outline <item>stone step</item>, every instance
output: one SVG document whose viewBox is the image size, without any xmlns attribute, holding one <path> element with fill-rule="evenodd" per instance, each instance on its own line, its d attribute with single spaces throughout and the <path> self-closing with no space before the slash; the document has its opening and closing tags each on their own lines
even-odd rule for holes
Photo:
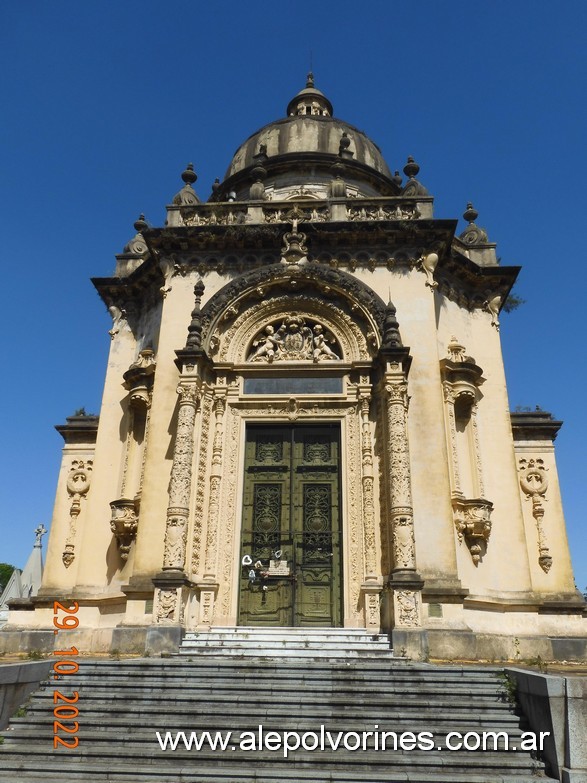
<svg viewBox="0 0 587 783">
<path fill-rule="evenodd" d="M 383 634 L 369 634 L 363 629 L 336 629 L 240 627 L 236 628 L 215 628 L 210 630 L 186 634 L 179 651 L 179 655 L 188 655 L 196 651 L 204 656 L 211 652 L 215 655 L 259 655 L 265 657 L 287 657 L 294 654 L 298 657 L 342 658 L 363 655 L 393 657 L 388 636 Z"/>
<path fill-rule="evenodd" d="M 399 659 L 352 661 L 338 662 L 334 664 L 300 661 L 293 659 L 281 662 L 269 662 L 241 661 L 236 668 L 235 663 L 224 659 L 199 661 L 197 657 L 190 661 L 176 657 L 163 659 L 141 658 L 123 660 L 111 659 L 80 659 L 80 672 L 91 672 L 116 676 L 123 676 L 141 673 L 161 672 L 165 674 L 176 672 L 181 676 L 185 673 L 196 672 L 202 669 L 213 672 L 253 671 L 259 673 L 296 671 L 309 674 L 322 672 L 327 675 L 350 672 L 357 674 L 373 672 L 379 674 L 386 671 L 398 677 L 438 678 L 443 677 L 459 679 L 465 675 L 468 681 L 486 678 L 494 678 L 503 670 L 496 666 L 470 667 L 418 663 L 416 664 Z"/>
<path fill-rule="evenodd" d="M 473 716 L 469 713 L 462 712 L 444 716 L 413 716 L 408 719 L 403 715 L 367 718 L 352 716 L 353 731 L 372 731 L 375 726 L 382 731 L 420 731 L 429 730 L 436 734 L 445 736 L 449 730 L 476 730 L 480 727 L 484 728 L 488 721 L 486 716 Z M 203 715 L 163 716 L 158 727 L 170 731 L 194 730 L 201 731 L 205 730 L 216 731 L 223 730 L 226 726 L 225 713 Z M 285 717 L 277 713 L 272 721 L 270 730 L 319 730 L 322 724 L 329 730 L 349 730 L 349 719 L 334 715 L 327 720 Z M 79 719 L 84 731 L 116 734 L 120 728 L 128 726 L 128 718 L 109 713 L 107 722 L 102 716 L 83 710 Z M 53 714 L 29 714 L 25 717 L 13 718 L 11 722 L 10 736 L 23 737 L 28 731 L 34 732 L 53 726 Z M 519 718 L 512 714 L 490 715 L 492 730 L 506 731 L 512 735 L 519 733 Z M 231 716 L 230 728 L 234 730 L 248 730 L 252 724 L 254 716 L 240 714 Z"/>
<path fill-rule="evenodd" d="M 307 769 L 282 767 L 277 773 L 272 769 L 251 769 L 250 765 L 229 763 L 199 764 L 196 770 L 193 764 L 180 770 L 164 767 L 157 769 L 150 765 L 138 764 L 127 765 L 112 764 L 100 767 L 96 764 L 77 760 L 73 765 L 65 761 L 60 771 L 46 765 L 41 771 L 31 771 L 9 764 L 0 771 L 0 783 L 22 783 L 42 783 L 46 781 L 104 783 L 136 783 L 140 780 L 155 783 L 166 781 L 173 783 L 259 783 L 317 783 L 316 770 L 311 767 Z M 357 769 L 335 769 L 321 768 L 319 779 L 320 783 L 521 783 L 537 783 L 548 780 L 539 774 L 504 770 L 495 773 L 486 771 L 480 774 L 468 770 L 464 776 L 455 777 L 455 772 L 425 771 L 402 771 L 382 768 L 376 771 Z"/>
<path fill-rule="evenodd" d="M 13 720 L 0 749 L 0 783 L 64 780 L 130 783 L 209 783 L 242 781 L 260 783 L 334 781 L 362 783 L 433 783 L 537 783 L 536 775 L 543 777 L 543 766 L 524 752 L 404 751 L 295 751 L 285 760 L 283 752 L 230 750 L 223 752 L 209 749 L 161 751 L 154 732 L 231 732 L 239 739 L 241 732 L 272 731 L 320 732 L 320 725 L 333 732 L 388 731 L 392 733 L 430 731 L 436 745 L 443 745 L 448 731 L 505 731 L 514 745 L 523 731 L 519 718 L 512 713 L 494 669 L 397 664 L 387 650 L 385 660 L 367 657 L 363 660 L 349 658 L 332 662 L 295 657 L 272 661 L 205 657 L 192 662 L 182 657 L 162 660 L 80 661 L 79 673 L 49 681 L 31 697 L 26 716 Z M 53 692 L 56 687 L 68 694 L 79 691 L 79 748 L 53 750 Z M 63 718 L 62 723 L 72 727 L 72 719 Z"/>
<path fill-rule="evenodd" d="M 464 767 L 473 772 L 498 772 L 503 770 L 505 758 L 509 772 L 517 770 L 527 774 L 538 767 L 527 755 L 519 755 L 514 752 L 494 751 L 440 751 L 435 754 L 419 751 L 382 751 L 368 750 L 359 752 L 340 750 L 320 750 L 319 755 L 320 765 L 341 768 L 353 765 L 374 770 L 381 768 L 409 769 L 415 771 L 434 770 L 438 765 L 438 758 L 442 756 L 442 771 L 460 771 Z M 285 758 L 283 750 L 272 751 L 262 750 L 247 751 L 235 746 L 235 750 L 217 751 L 202 748 L 198 751 L 177 748 L 173 751 L 161 751 L 156 740 L 140 749 L 141 764 L 163 765 L 182 768 L 189 762 L 200 764 L 224 762 L 224 755 L 234 762 L 249 763 L 254 762 L 256 768 L 271 767 L 284 766 L 302 768 L 310 766 L 316 762 L 314 754 L 308 751 L 292 751 Z M 116 744 L 99 742 L 85 748 L 81 745 L 73 752 L 47 751 L 46 743 L 28 743 L 26 762 L 20 759 L 22 767 L 32 767 L 35 761 L 40 772 L 48 756 L 59 760 L 60 764 L 91 760 L 101 762 L 108 760 L 123 764 L 133 746 L 122 738 Z M 12 752 L 11 743 L 6 743 L 1 756 L 3 769 L 19 760 L 17 755 Z"/>
<path fill-rule="evenodd" d="M 384 691 L 409 698 L 414 696 L 416 692 L 421 695 L 429 693 L 442 694 L 474 694 L 479 697 L 485 696 L 495 698 L 496 682 L 481 682 L 467 687 L 465 683 L 436 682 L 429 680 L 417 683 L 412 682 L 374 683 L 362 680 L 356 681 L 351 678 L 339 678 L 335 683 L 324 680 L 301 680 L 296 677 L 259 680 L 252 677 L 246 679 L 238 678 L 220 678 L 213 680 L 185 679 L 151 678 L 147 685 L 142 685 L 142 692 L 164 690 L 171 694 L 184 693 L 188 690 L 197 693 L 237 692 L 251 686 L 266 697 L 292 692 L 299 696 L 300 685 L 311 685 L 321 694 L 328 693 L 378 695 Z M 67 686 L 79 688 L 91 687 L 93 694 L 110 693 L 113 682 L 82 677 L 67 680 Z M 122 693 L 126 692 L 131 694 L 138 685 L 131 680 L 125 679 L 116 682 L 117 689 Z M 45 687 L 52 690 L 60 684 L 47 681 Z"/>
</svg>

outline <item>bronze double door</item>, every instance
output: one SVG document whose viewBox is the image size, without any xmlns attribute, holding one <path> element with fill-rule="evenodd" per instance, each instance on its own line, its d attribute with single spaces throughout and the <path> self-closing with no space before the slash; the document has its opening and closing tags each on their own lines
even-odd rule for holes
<svg viewBox="0 0 587 783">
<path fill-rule="evenodd" d="M 340 426 L 331 425 L 284 426 L 249 425 L 246 431 L 244 488 L 240 575 L 239 624 L 292 627 L 336 627 L 342 624 L 341 518 L 340 511 Z"/>
</svg>

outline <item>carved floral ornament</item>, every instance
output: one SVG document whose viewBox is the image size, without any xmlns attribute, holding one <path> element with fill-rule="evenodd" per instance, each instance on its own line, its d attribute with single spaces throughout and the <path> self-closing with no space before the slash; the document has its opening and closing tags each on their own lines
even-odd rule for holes
<svg viewBox="0 0 587 783">
<path fill-rule="evenodd" d="M 309 360 L 314 362 L 333 361 L 342 359 L 342 353 L 337 341 L 330 331 L 317 321 L 309 319 L 297 313 L 292 313 L 265 326 L 254 338 L 247 360 L 253 362 L 262 362 L 271 363 L 279 361 L 294 361 Z"/>
</svg>

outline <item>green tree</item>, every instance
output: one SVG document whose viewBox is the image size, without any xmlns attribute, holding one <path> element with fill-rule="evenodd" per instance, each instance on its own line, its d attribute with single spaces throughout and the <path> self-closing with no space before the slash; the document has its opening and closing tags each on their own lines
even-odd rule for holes
<svg viewBox="0 0 587 783">
<path fill-rule="evenodd" d="M 15 566 L 5 563 L 0 563 L 0 589 L 3 589 L 7 584 L 11 576 L 13 571 L 15 570 Z"/>
</svg>

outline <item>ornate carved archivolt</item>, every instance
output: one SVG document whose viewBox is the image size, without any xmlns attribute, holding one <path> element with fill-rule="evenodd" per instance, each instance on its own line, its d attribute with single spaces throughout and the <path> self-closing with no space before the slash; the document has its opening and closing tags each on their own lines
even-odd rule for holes
<svg viewBox="0 0 587 783">
<path fill-rule="evenodd" d="M 93 460 L 73 460 L 66 484 L 68 494 L 71 498 L 71 502 L 69 514 L 70 518 L 69 530 L 62 556 L 62 560 L 66 568 L 70 566 L 75 558 L 75 542 L 77 527 L 77 520 L 81 512 L 82 504 L 82 500 L 86 497 L 90 487 L 91 476 L 93 464 Z"/>
<path fill-rule="evenodd" d="M 338 310 L 362 327 L 363 332 L 370 335 L 368 339 L 372 344 L 370 350 L 373 355 L 379 344 L 385 317 L 385 304 L 375 292 L 363 283 L 345 272 L 328 268 L 321 264 L 312 262 L 302 266 L 294 265 L 290 268 L 282 265 L 272 265 L 243 274 L 216 293 L 206 304 L 202 310 L 203 346 L 208 351 L 224 330 L 223 323 L 234 321 L 240 313 L 252 305 L 258 307 L 260 303 L 272 301 L 286 294 L 296 296 L 303 295 L 305 300 L 312 299 L 319 303 L 323 312 L 328 312 L 336 301 Z M 312 315 L 320 318 L 322 313 L 319 307 Z"/>
<path fill-rule="evenodd" d="M 297 313 L 291 313 L 266 325 L 255 337 L 247 357 L 247 361 L 271 363 L 281 361 L 310 361 L 317 362 L 341 360 L 341 350 L 335 337 L 324 325 L 315 319 L 309 319 Z"/>
<path fill-rule="evenodd" d="M 440 361 L 443 385 L 451 470 L 452 501 L 454 522 L 459 542 L 465 542 L 470 552 L 473 563 L 477 566 L 486 550 L 491 531 L 491 513 L 494 505 L 484 498 L 484 484 L 477 419 L 478 403 L 481 398 L 480 387 L 483 382 L 482 370 L 471 357 L 466 355 L 465 349 L 454 336 L 448 346 L 448 357 Z"/>
<path fill-rule="evenodd" d="M 532 514 L 536 522 L 539 554 L 538 563 L 545 573 L 549 573 L 553 560 L 547 543 L 547 539 L 543 524 L 545 511 L 543 503 L 548 487 L 548 479 L 546 473 L 546 468 L 542 459 L 538 458 L 526 459 L 522 457 L 519 461 L 520 485 L 528 500 L 532 502 Z"/>
</svg>

